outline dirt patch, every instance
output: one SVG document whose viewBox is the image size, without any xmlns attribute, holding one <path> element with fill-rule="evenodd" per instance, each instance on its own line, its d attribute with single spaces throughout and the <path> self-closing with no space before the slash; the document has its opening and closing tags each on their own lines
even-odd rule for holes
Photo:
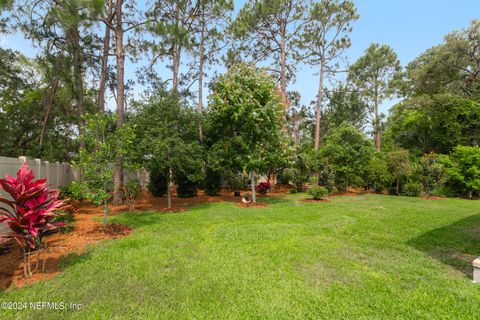
<svg viewBox="0 0 480 320">
<path fill-rule="evenodd" d="M 250 204 L 237 203 L 236 206 L 242 208 L 264 208 L 268 206 L 268 204 L 266 203 L 259 202 L 255 203 L 248 203 Z"/>
<path fill-rule="evenodd" d="M 326 199 L 318 199 L 320 200 L 312 199 L 305 199 L 302 201 L 307 202 L 331 202 L 330 200 Z"/>
<path fill-rule="evenodd" d="M 129 235 L 133 230 L 127 226 L 121 224 L 113 223 L 104 225 L 97 225 L 86 231 L 85 234 L 99 239 L 104 238 L 108 239 L 113 238 L 117 238 Z"/>
<path fill-rule="evenodd" d="M 339 197 L 350 196 L 357 196 L 367 193 L 365 192 L 349 192 L 347 193 L 339 193 L 328 195 L 329 198 Z"/>
<path fill-rule="evenodd" d="M 433 196 L 429 196 L 431 197 L 422 197 L 422 199 L 427 200 L 445 200 L 446 198 L 439 197 Z"/>
</svg>

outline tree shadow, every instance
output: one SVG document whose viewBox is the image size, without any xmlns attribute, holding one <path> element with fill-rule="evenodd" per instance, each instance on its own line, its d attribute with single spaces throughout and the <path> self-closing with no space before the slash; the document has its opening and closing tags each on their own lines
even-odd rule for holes
<svg viewBox="0 0 480 320">
<path fill-rule="evenodd" d="M 21 261 L 22 253 L 20 246 L 13 240 L 9 240 L 7 241 L 2 241 L 0 244 L 0 290 L 4 290 L 8 288 L 12 284 L 15 271 L 19 265 Z"/>
<path fill-rule="evenodd" d="M 473 269 L 472 262 L 476 257 L 480 256 L 480 214 L 477 214 L 458 221 L 449 225 L 429 231 L 419 236 L 408 241 L 407 244 L 418 250 L 426 253 L 430 256 L 439 261 L 450 266 L 463 273 L 466 277 L 471 278 Z"/>
</svg>

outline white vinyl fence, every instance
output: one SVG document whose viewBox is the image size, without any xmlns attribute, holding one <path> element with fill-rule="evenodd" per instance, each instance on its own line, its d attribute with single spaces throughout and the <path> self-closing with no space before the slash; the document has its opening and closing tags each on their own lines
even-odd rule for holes
<svg viewBox="0 0 480 320">
<path fill-rule="evenodd" d="M 47 179 L 47 184 L 49 188 L 58 188 L 69 184 L 80 179 L 79 169 L 72 167 L 69 163 L 65 163 L 44 161 L 40 159 L 29 159 L 26 157 L 13 158 L 0 156 L 0 178 L 4 178 L 8 175 L 15 176 L 19 168 L 25 163 L 32 169 L 35 175 L 35 179 L 43 178 Z M 142 190 L 146 190 L 149 179 L 148 171 L 143 169 L 136 171 L 125 171 L 124 176 L 126 182 L 133 179 L 137 179 L 141 186 Z M 9 198 L 9 196 L 2 190 L 0 190 L 0 196 Z M 0 235 L 5 229 L 5 224 L 0 224 Z"/>
</svg>

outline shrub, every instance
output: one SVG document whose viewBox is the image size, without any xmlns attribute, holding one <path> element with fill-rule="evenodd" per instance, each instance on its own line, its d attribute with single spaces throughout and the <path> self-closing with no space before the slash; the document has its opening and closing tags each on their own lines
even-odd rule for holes
<svg viewBox="0 0 480 320">
<path fill-rule="evenodd" d="M 240 174 L 232 172 L 227 172 L 225 177 L 227 181 L 228 185 L 231 190 L 244 190 L 247 184 L 248 178 Z"/>
<path fill-rule="evenodd" d="M 423 189 L 422 185 L 420 183 L 411 181 L 409 182 L 408 182 L 403 185 L 402 192 L 403 195 L 412 197 L 416 197 L 420 196 Z"/>
<path fill-rule="evenodd" d="M 402 181 L 409 177 L 412 172 L 412 165 L 410 161 L 410 155 L 408 150 L 400 149 L 401 150 L 392 151 L 387 155 L 388 165 L 389 169 L 392 174 L 393 178 L 395 182 L 395 191 L 397 195 L 400 195 L 401 185 Z"/>
<path fill-rule="evenodd" d="M 207 194 L 211 196 L 217 196 L 221 189 L 221 175 L 219 171 L 207 167 L 203 184 L 204 189 Z"/>
<path fill-rule="evenodd" d="M 457 185 L 459 193 L 467 194 L 470 199 L 472 197 L 474 192 L 480 193 L 480 147 L 457 146 L 450 155 L 449 160 L 445 160 L 447 163 L 447 171 L 452 185 Z"/>
<path fill-rule="evenodd" d="M 198 187 L 196 182 L 192 181 L 185 175 L 177 175 L 175 181 L 177 186 L 176 189 L 177 193 L 177 197 L 182 198 L 188 198 L 195 197 L 197 194 L 197 189 Z"/>
<path fill-rule="evenodd" d="M 49 190 L 46 186 L 46 179 L 34 180 L 34 174 L 25 163 L 18 171 L 15 178 L 10 176 L 4 179 L 0 179 L 0 187 L 11 196 L 12 200 L 8 200 L 0 197 L 0 202 L 7 206 L 0 209 L 0 223 L 5 222 L 9 225 L 11 232 L 1 237 L 15 239 L 23 249 L 24 254 L 24 258 L 27 262 L 24 267 L 24 274 L 26 277 L 32 274 L 29 261 L 29 252 L 40 248 L 43 241 L 43 237 L 58 232 L 63 223 L 52 221 L 55 216 L 55 211 L 59 209 L 64 203 L 58 199 L 58 190 Z"/>
<path fill-rule="evenodd" d="M 356 181 L 356 177 L 362 175 L 371 158 L 375 152 L 375 150 L 371 142 L 364 133 L 347 123 L 343 123 L 338 127 L 331 130 L 327 136 L 324 144 L 320 151 L 319 157 L 325 161 L 329 166 L 327 175 L 329 176 L 334 173 L 336 186 L 342 186 L 346 191 L 351 184 Z M 322 178 L 319 182 L 322 183 Z M 327 186 L 329 185 L 323 181 Z"/>
<path fill-rule="evenodd" d="M 263 195 L 267 194 L 269 192 L 270 188 L 270 182 L 268 181 L 264 182 L 262 182 L 258 183 L 256 187 L 256 191 Z"/>
<path fill-rule="evenodd" d="M 60 192 L 58 197 L 61 199 L 69 199 L 77 201 L 80 201 L 85 199 L 85 194 L 83 186 L 79 183 L 75 181 L 66 186 L 63 186 L 59 188 Z"/>
<path fill-rule="evenodd" d="M 130 211 L 134 208 L 134 201 L 138 199 L 140 195 L 141 187 L 139 181 L 136 179 L 131 179 L 133 180 L 128 180 L 124 185 L 122 189 L 122 196 L 123 200 L 127 203 Z"/>
<path fill-rule="evenodd" d="M 74 213 L 70 211 L 61 209 L 55 212 L 55 216 L 52 220 L 52 222 L 56 223 L 60 223 L 63 225 L 60 225 L 58 229 L 60 233 L 65 234 L 70 232 L 73 230 L 75 218 L 74 217 Z"/>
<path fill-rule="evenodd" d="M 149 180 L 148 189 L 151 194 L 156 197 L 160 197 L 166 194 L 167 192 L 167 186 L 168 182 L 167 177 L 167 172 L 159 170 L 156 168 L 150 168 L 150 176 Z"/>
<path fill-rule="evenodd" d="M 423 184 L 423 189 L 427 195 L 427 196 L 431 196 L 436 189 L 440 189 L 446 181 L 446 171 L 444 165 L 439 160 L 439 156 L 433 152 L 428 154 L 424 154 L 420 159 L 418 167 L 418 180 Z"/>
<path fill-rule="evenodd" d="M 318 186 L 314 186 L 316 187 L 313 187 L 308 190 L 308 194 L 315 200 L 320 200 L 324 198 L 328 193 L 328 190 L 324 187 Z"/>
<path fill-rule="evenodd" d="M 289 190 L 290 195 L 291 194 L 295 194 L 299 192 L 296 188 L 293 188 Z"/>
</svg>

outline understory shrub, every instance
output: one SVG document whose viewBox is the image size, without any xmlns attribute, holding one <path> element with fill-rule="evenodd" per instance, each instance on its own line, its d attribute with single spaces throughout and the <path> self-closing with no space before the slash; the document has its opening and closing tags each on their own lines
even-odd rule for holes
<svg viewBox="0 0 480 320">
<path fill-rule="evenodd" d="M 150 168 L 150 178 L 148 186 L 149 191 L 153 196 L 158 197 L 164 196 L 167 192 L 167 181 L 168 183 L 167 176 L 167 172 L 154 168 Z"/>
<path fill-rule="evenodd" d="M 221 189 L 221 172 L 207 167 L 203 183 L 203 187 L 206 193 L 211 196 L 217 196 Z"/>
<path fill-rule="evenodd" d="M 177 175 L 175 178 L 177 197 L 182 198 L 188 198 L 195 197 L 197 194 L 197 190 L 198 186 L 196 182 L 189 180 L 187 176 L 185 175 Z"/>
<path fill-rule="evenodd" d="M 308 190 L 308 194 L 315 200 L 320 200 L 324 198 L 329 193 L 327 189 L 324 187 L 318 186 L 314 186 Z"/>
<path fill-rule="evenodd" d="M 445 168 L 438 155 L 432 152 L 433 153 L 425 154 L 420 158 L 418 168 L 418 178 L 423 186 L 423 190 L 429 197 L 433 194 L 435 190 L 442 188 L 445 182 L 447 177 Z"/>
<path fill-rule="evenodd" d="M 264 195 L 268 193 L 270 189 L 270 182 L 268 181 L 264 182 L 262 182 L 258 183 L 256 187 L 256 191 L 261 194 Z"/>
<path fill-rule="evenodd" d="M 225 178 L 230 189 L 233 190 L 241 190 L 245 189 L 248 181 L 248 178 L 243 175 L 236 172 L 228 172 L 225 174 Z"/>
<path fill-rule="evenodd" d="M 46 179 L 42 179 L 34 180 L 34 173 L 25 163 L 18 171 L 15 177 L 8 176 L 4 179 L 0 179 L 0 188 L 10 195 L 11 201 L 0 196 L 0 201 L 3 205 L 0 209 L 0 223 L 7 222 L 11 232 L 0 235 L 5 238 L 14 238 L 23 249 L 24 259 L 24 275 L 27 277 L 32 275 L 32 271 L 30 267 L 30 252 L 41 249 L 44 245 L 44 237 L 50 235 L 59 231 L 59 227 L 64 224 L 61 222 L 54 222 L 55 212 L 61 208 L 65 204 L 58 197 L 58 190 L 52 190 L 47 188 Z"/>
<path fill-rule="evenodd" d="M 140 195 L 141 187 L 139 181 L 136 179 L 132 179 L 127 181 L 124 185 L 122 189 L 122 196 L 123 200 L 128 204 L 129 210 L 132 210 L 134 206 L 134 202 L 138 199 Z"/>
<path fill-rule="evenodd" d="M 73 230 L 75 218 L 74 219 L 74 214 L 72 211 L 64 210 L 59 210 L 55 212 L 55 216 L 52 220 L 52 222 L 56 223 L 60 223 L 58 229 L 60 233 L 65 234 L 70 232 Z"/>
<path fill-rule="evenodd" d="M 443 161 L 446 165 L 449 178 L 449 184 L 456 188 L 458 194 L 465 195 L 472 199 L 474 193 L 480 194 L 480 149 L 478 146 L 474 147 L 468 146 L 456 146 L 448 158 Z"/>
<path fill-rule="evenodd" d="M 402 188 L 402 195 L 413 197 L 417 197 L 420 196 L 423 189 L 423 185 L 418 182 L 411 181 L 406 183 L 405 183 Z"/>
<path fill-rule="evenodd" d="M 74 181 L 69 184 L 70 185 L 60 187 L 59 189 L 60 191 L 58 197 L 61 199 L 69 199 L 73 200 L 80 201 L 85 199 L 85 193 L 81 184 L 75 181 Z"/>
</svg>

